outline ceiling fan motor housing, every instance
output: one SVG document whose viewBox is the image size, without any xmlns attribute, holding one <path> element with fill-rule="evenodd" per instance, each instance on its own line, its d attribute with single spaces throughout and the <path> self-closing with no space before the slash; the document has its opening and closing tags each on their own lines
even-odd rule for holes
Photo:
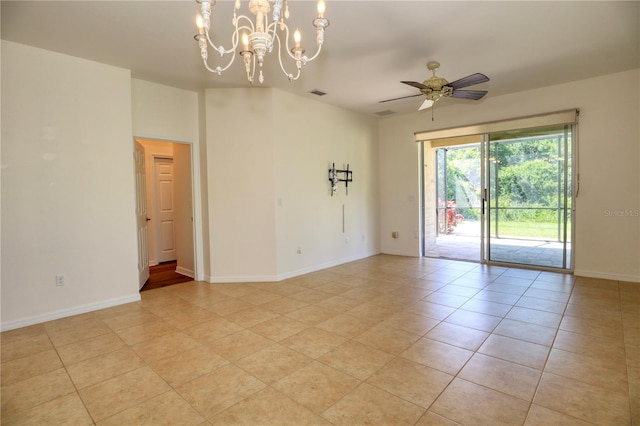
<svg viewBox="0 0 640 426">
<path fill-rule="evenodd" d="M 453 88 L 447 85 L 450 83 L 445 79 L 440 77 L 434 76 L 424 81 L 423 85 L 428 87 L 425 89 L 421 89 L 421 92 L 429 99 L 435 100 L 441 97 L 447 97 L 453 95 Z"/>
</svg>

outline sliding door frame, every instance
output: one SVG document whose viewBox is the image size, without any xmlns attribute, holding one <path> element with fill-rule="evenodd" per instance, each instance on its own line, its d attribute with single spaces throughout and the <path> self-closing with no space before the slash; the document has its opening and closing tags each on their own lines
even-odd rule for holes
<svg viewBox="0 0 640 426">
<path fill-rule="evenodd" d="M 575 263 L 575 220 L 579 183 L 578 127 L 579 109 L 572 109 L 545 114 L 477 124 L 460 127 L 428 131 L 414 132 L 415 140 L 420 146 L 421 169 L 422 177 L 421 191 L 424 196 L 424 155 L 426 151 L 424 144 L 429 143 L 432 148 L 446 147 L 455 144 L 465 144 L 472 140 L 480 140 L 481 152 L 481 181 L 482 193 L 480 259 L 481 263 L 488 263 L 495 265 L 514 266 L 561 272 L 572 273 Z M 566 266 L 567 257 L 566 250 L 568 219 L 571 225 L 571 248 L 569 262 L 569 268 L 558 268 L 490 261 L 488 254 L 489 220 L 487 177 L 488 169 L 487 152 L 489 140 L 489 134 L 499 132 L 551 127 L 562 125 L 569 126 L 571 137 L 571 157 L 565 148 L 565 168 L 569 157 L 571 161 L 571 170 L 569 174 L 565 173 L 564 188 L 571 179 L 571 196 L 564 199 L 571 198 L 570 219 L 567 218 L 567 205 L 566 200 L 564 205 L 563 256 L 563 266 Z M 426 254 L 425 204 L 423 200 L 421 220 L 422 256 Z M 567 143 L 567 132 L 565 127 L 565 147 Z"/>
</svg>

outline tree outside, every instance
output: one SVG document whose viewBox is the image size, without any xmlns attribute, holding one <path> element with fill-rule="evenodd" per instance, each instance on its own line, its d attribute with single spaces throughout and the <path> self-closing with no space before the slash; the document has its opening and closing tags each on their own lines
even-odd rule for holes
<svg viewBox="0 0 640 426">
<path fill-rule="evenodd" d="M 565 180 L 565 168 L 570 166 L 566 160 L 570 158 L 570 152 L 565 152 L 565 146 L 563 135 L 550 135 L 541 137 L 520 138 L 489 143 L 490 166 L 488 176 L 488 183 L 491 187 L 491 195 L 490 203 L 492 211 L 491 226 L 493 237 L 537 238 L 553 241 L 564 240 L 563 228 L 565 212 L 571 212 L 570 179 Z M 472 145 L 446 149 L 446 180 L 443 172 L 438 174 L 439 182 L 446 181 L 446 202 L 454 205 L 456 214 L 461 215 L 464 221 L 480 221 L 481 201 L 480 169 L 481 165 L 480 145 Z M 568 201 L 565 207 L 565 195 Z M 441 201 L 444 194 L 439 194 Z M 439 165 L 445 165 L 442 160 Z M 570 148 L 570 141 L 566 146 Z"/>
</svg>

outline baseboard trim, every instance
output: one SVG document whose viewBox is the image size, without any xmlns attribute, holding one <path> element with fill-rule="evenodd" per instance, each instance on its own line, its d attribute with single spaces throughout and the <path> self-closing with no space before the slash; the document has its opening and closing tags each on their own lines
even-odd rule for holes
<svg viewBox="0 0 640 426">
<path fill-rule="evenodd" d="M 141 297 L 139 293 L 119 298 L 116 298 L 98 302 L 57 310 L 34 316 L 7 322 L 3 322 L 0 326 L 0 331 L 6 331 L 19 328 L 41 323 L 67 317 L 103 309 L 124 304 L 140 301 Z"/>
<path fill-rule="evenodd" d="M 177 265 L 175 272 L 189 277 L 193 279 L 195 276 L 195 275 L 194 271 L 178 266 Z"/>
<path fill-rule="evenodd" d="M 606 273 L 594 271 L 580 270 L 574 270 L 574 275 L 576 276 L 594 278 L 604 279 L 618 281 L 632 282 L 636 283 L 640 283 L 640 276 L 626 275 L 624 274 Z"/>
<path fill-rule="evenodd" d="M 380 253 L 376 251 L 374 252 L 368 252 L 362 255 L 355 256 L 336 260 L 280 274 L 265 276 L 229 276 L 217 277 L 207 276 L 205 277 L 206 281 L 213 284 L 226 283 L 244 283 L 267 282 L 276 282 L 325 269 L 332 267 L 359 260 L 380 254 Z"/>
<path fill-rule="evenodd" d="M 233 283 L 245 283 L 268 282 L 273 282 L 278 281 L 277 276 L 227 276 L 219 277 L 209 277 L 208 282 L 212 284 Z"/>
<path fill-rule="evenodd" d="M 333 267 L 352 262 L 370 257 L 379 254 L 379 252 L 369 252 L 362 255 L 355 256 L 336 260 L 317 265 L 315 265 L 297 270 L 281 274 L 278 275 L 278 281 L 288 279 L 322 270 Z"/>
<path fill-rule="evenodd" d="M 385 254 L 392 255 L 410 257 L 420 257 L 420 256 L 419 252 L 410 252 L 391 250 L 383 250 L 382 249 L 381 254 Z"/>
</svg>

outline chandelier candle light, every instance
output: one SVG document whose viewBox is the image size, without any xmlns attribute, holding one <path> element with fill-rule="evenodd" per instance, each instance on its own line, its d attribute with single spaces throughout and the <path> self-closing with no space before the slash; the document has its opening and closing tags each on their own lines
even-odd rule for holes
<svg viewBox="0 0 640 426">
<path fill-rule="evenodd" d="M 202 59 L 207 70 L 220 75 L 232 65 L 235 58 L 235 53 L 241 41 L 242 45 L 238 53 L 243 59 L 248 80 L 253 84 L 257 61 L 259 72 L 258 81 L 263 84 L 264 80 L 262 70 L 265 54 L 272 52 L 276 40 L 279 61 L 281 69 L 291 82 L 300 78 L 302 66 L 316 58 L 320 53 L 324 40 L 324 29 L 329 26 L 329 21 L 324 17 L 325 5 L 324 0 L 319 0 L 317 4 L 318 16 L 313 21 L 316 31 L 317 52 L 311 57 L 307 57 L 304 49 L 301 45 L 301 37 L 300 30 L 296 29 L 293 36 L 294 47 L 290 48 L 289 43 L 289 29 L 285 21 L 289 17 L 288 0 L 249 0 L 248 10 L 255 16 L 255 23 L 246 15 L 238 14 L 241 4 L 240 0 L 235 1 L 232 23 L 234 29 L 231 39 L 232 47 L 228 49 L 213 43 L 210 36 L 212 8 L 217 0 L 195 0 L 200 6 L 200 12 L 197 19 L 198 34 L 194 37 L 198 42 Z M 209 46 L 223 57 L 231 52 L 231 58 L 226 66 L 211 68 L 208 63 L 208 50 Z M 297 71 L 295 75 L 288 72 L 283 65 L 282 54 L 283 43 L 280 38 L 284 38 L 284 47 L 289 57 L 295 61 Z M 272 19 L 269 23 L 269 14 L 272 10 Z"/>
</svg>

